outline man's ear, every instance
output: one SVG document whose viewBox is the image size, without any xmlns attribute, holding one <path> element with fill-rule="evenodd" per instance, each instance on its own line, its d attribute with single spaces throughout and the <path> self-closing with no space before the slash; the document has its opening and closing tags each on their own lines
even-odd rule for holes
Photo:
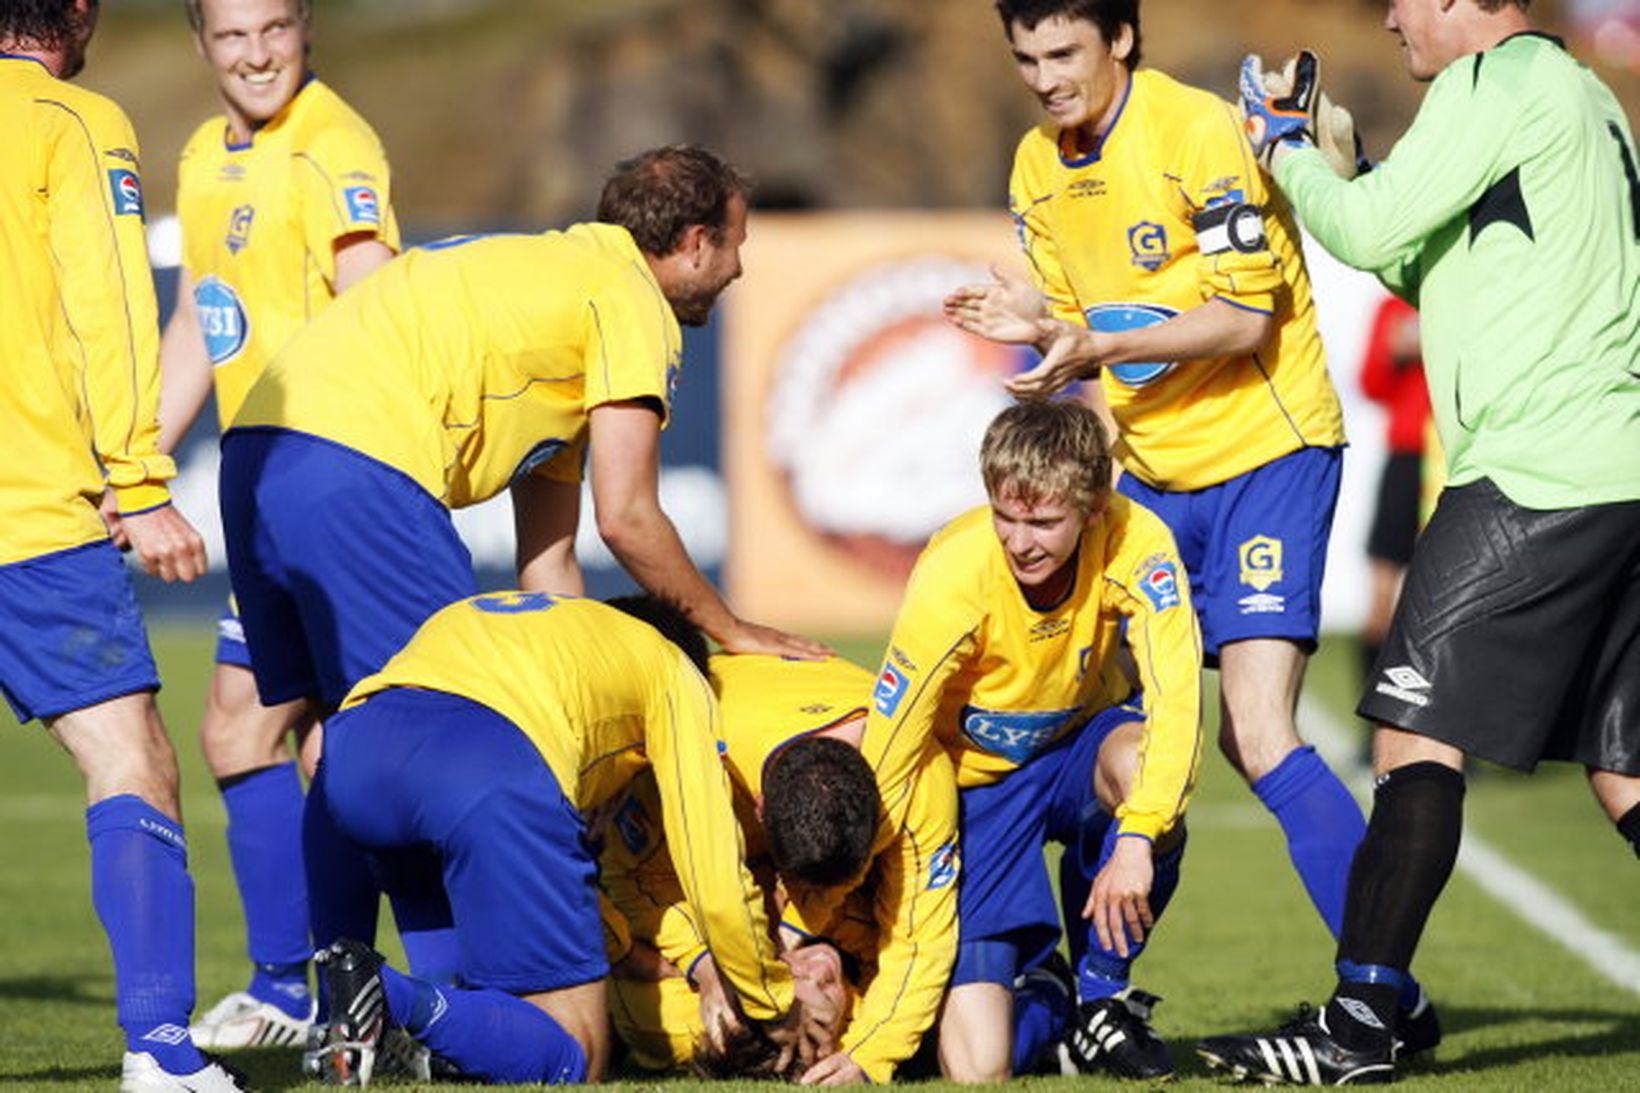
<svg viewBox="0 0 1640 1093">
<path fill-rule="evenodd" d="M 685 228 L 680 238 L 676 252 L 688 261 L 691 267 L 698 268 L 706 259 L 706 245 L 710 237 L 710 230 L 704 225 L 694 224 Z"/>
</svg>

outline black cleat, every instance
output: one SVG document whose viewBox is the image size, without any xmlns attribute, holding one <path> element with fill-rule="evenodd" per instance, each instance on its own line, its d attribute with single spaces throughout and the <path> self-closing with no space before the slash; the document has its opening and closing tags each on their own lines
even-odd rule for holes
<svg viewBox="0 0 1640 1093">
<path fill-rule="evenodd" d="M 1397 1060 L 1406 1059 L 1418 1054 L 1432 1050 L 1442 1041 L 1442 1027 L 1434 1005 L 1428 995 L 1420 989 L 1418 1002 L 1411 1010 L 1398 1010 L 1394 1031 Z"/>
<path fill-rule="evenodd" d="M 1130 987 L 1114 996 L 1080 1005 L 1065 1038 L 1065 1047 L 1071 1060 L 1082 1074 L 1104 1071 L 1121 1078 L 1141 1080 L 1153 1080 L 1170 1076 L 1175 1068 L 1165 1045 L 1148 1025 L 1152 1009 L 1161 999 L 1154 995 Z"/>
<path fill-rule="evenodd" d="M 1387 1041 L 1380 1050 L 1351 1050 L 1336 1041 L 1326 1028 L 1324 1012 L 1305 1005 L 1300 1008 L 1298 1016 L 1272 1034 L 1211 1037 L 1200 1042 L 1196 1050 L 1210 1070 L 1226 1072 L 1235 1080 L 1310 1085 L 1382 1084 L 1395 1080 L 1393 1050 Z"/>
<path fill-rule="evenodd" d="M 318 1049 L 320 1075 L 325 1085 L 362 1086 L 370 1084 L 390 1022 L 380 968 L 385 958 L 362 942 L 343 939 L 315 955 L 321 974 L 325 975 L 329 996 L 330 1017 Z"/>
</svg>

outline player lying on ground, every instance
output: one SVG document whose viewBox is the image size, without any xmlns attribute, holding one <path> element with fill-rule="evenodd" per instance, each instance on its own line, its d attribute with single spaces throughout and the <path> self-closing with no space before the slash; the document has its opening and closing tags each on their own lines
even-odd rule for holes
<svg viewBox="0 0 1640 1093">
<path fill-rule="evenodd" d="M 831 1047 L 823 998 L 776 955 L 760 891 L 745 868 L 728 777 L 719 753 L 716 702 L 704 677 L 705 641 L 679 612 L 651 598 L 624 604 L 641 619 L 596 601 L 520 592 L 473 597 L 439 611 L 380 673 L 362 681 L 327 727 L 327 749 L 310 793 L 329 809 L 341 834 L 369 850 L 391 894 L 453 924 L 461 948 L 460 989 L 403 976 L 359 941 L 337 942 L 324 956 L 332 1007 L 324 1047 L 326 1080 L 339 1084 L 368 1084 L 385 1031 L 395 1025 L 471 1078 L 494 1082 L 579 1082 L 600 1079 L 608 1057 L 606 961 L 599 923 L 599 893 L 586 816 L 618 796 L 637 775 L 652 770 L 685 902 L 744 1018 L 790 1055 L 806 1060 Z"/>
<path fill-rule="evenodd" d="M 788 957 L 833 979 L 835 952 L 847 953 L 852 1005 L 836 1052 L 796 1074 L 811 1084 L 890 1080 L 933 1022 L 955 950 L 955 855 L 953 817 L 928 805 L 954 793 L 948 760 L 937 754 L 916 777 L 902 830 L 873 860 L 870 855 L 880 816 L 875 780 L 856 749 L 872 684 L 871 673 L 843 660 L 797 661 L 760 655 L 713 656 L 710 677 L 720 701 L 726 755 L 750 862 L 783 911 L 780 937 Z M 627 930 L 616 937 L 612 1013 L 640 1065 L 661 1070 L 687 1064 L 698 1045 L 710 1049 L 709 1072 L 726 1073 L 754 1064 L 740 1045 L 747 1031 L 723 996 L 714 960 L 680 893 L 650 790 L 635 793 L 615 811 L 602 861 L 604 887 Z M 653 975 L 654 962 L 628 953 L 626 932 L 640 953 L 656 951 L 670 974 Z M 845 907 L 842 893 L 866 880 Z"/>
<path fill-rule="evenodd" d="M 979 458 L 990 504 L 955 519 L 931 540 L 912 574 L 879 679 L 860 750 L 877 772 L 888 824 L 897 822 L 925 747 L 940 746 L 953 758 L 960 792 L 944 806 L 957 816 L 964 861 L 958 884 L 959 943 L 955 969 L 938 1026 L 942 1068 L 959 1081 L 1003 1079 L 1016 1067 L 1011 1015 L 1015 979 L 1057 946 L 1060 916 L 1047 875 L 1042 848 L 1048 838 L 1098 851 L 1067 858 L 1090 890 L 1085 905 L 1087 946 L 1076 971 L 1081 1004 L 1068 1043 L 1081 1066 L 1152 1078 L 1172 1071 L 1165 1049 L 1146 1024 L 1152 998 L 1129 988 L 1129 970 L 1175 887 L 1184 840 L 1183 814 L 1199 759 L 1200 636 L 1172 536 L 1156 516 L 1110 489 L 1110 453 L 1095 413 L 1078 403 L 1029 402 L 1002 412 L 988 430 Z M 1122 661 L 1128 648 L 1143 688 L 1143 714 Z"/>
</svg>

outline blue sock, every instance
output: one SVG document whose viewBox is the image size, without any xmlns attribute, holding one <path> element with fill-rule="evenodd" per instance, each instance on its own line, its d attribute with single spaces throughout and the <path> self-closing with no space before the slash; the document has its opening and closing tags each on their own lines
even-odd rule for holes
<svg viewBox="0 0 1640 1093">
<path fill-rule="evenodd" d="M 124 794 L 101 801 L 86 811 L 87 834 L 91 849 L 92 900 L 109 940 L 115 971 L 118 1022 L 125 1033 L 128 1051 L 149 1053 L 171 1074 L 191 1074 L 206 1065 L 186 1029 L 194 1002 L 194 887 L 187 871 L 186 845 L 181 826 L 134 795 Z"/>
<path fill-rule="evenodd" d="M 324 949 L 344 937 L 374 943 L 381 895 L 366 852 L 345 836 L 337 827 L 326 804 L 323 764 L 310 785 L 302 817 L 302 858 L 306 872 L 311 934 L 315 950 Z M 328 1000 L 323 975 L 318 976 L 318 1020 L 327 1020 Z"/>
<path fill-rule="evenodd" d="M 460 1069 L 464 1075 L 492 1083 L 526 1083 L 571 1084 L 585 1081 L 588 1062 L 581 1046 L 554 1018 L 532 1004 L 502 991 L 440 988 L 412 978 L 384 965 L 381 970 L 389 1012 L 414 1038 Z"/>
<path fill-rule="evenodd" d="M 246 924 L 247 950 L 255 968 L 247 993 L 298 1018 L 307 1018 L 312 1002 L 305 963 L 313 950 L 309 940 L 307 888 L 301 850 L 303 793 L 296 763 L 288 762 L 225 779 L 219 784 L 228 818 L 227 839 Z"/>
<path fill-rule="evenodd" d="M 1143 951 L 1154 932 L 1154 924 L 1142 943 L 1129 938 L 1129 956 L 1123 957 L 1115 950 L 1101 945 L 1090 922 L 1084 929 L 1086 950 L 1076 966 L 1078 996 L 1083 1003 L 1113 996 L 1128 987 L 1131 966 Z M 1158 925 L 1178 885 L 1181 863 L 1186 840 L 1182 840 L 1170 851 L 1154 860 L 1154 873 L 1149 902 L 1153 920 Z M 1106 829 L 1095 873 L 1109 860 L 1119 838 L 1118 825 L 1113 823 Z"/>
<path fill-rule="evenodd" d="M 1051 981 L 1045 976 L 1025 976 L 1015 983 L 1013 997 L 1013 1075 L 1033 1074 L 1044 1051 L 1063 1035 L 1071 1012 L 1073 1001 L 1060 983 Z"/>
<path fill-rule="evenodd" d="M 1087 948 L 1087 934 L 1075 926 L 1081 918 L 1099 864 L 1106 833 L 1113 823 L 1112 817 L 1101 809 L 1096 800 L 1084 808 L 1080 820 L 1078 836 L 1075 845 L 1066 845 L 1060 860 L 1060 902 L 1071 966 L 1078 967 Z"/>
<path fill-rule="evenodd" d="M 1253 783 L 1252 790 L 1279 821 L 1286 837 L 1291 858 L 1312 901 L 1334 937 L 1340 937 L 1351 865 L 1367 825 L 1357 802 L 1312 747 L 1306 746 L 1293 750 L 1275 769 Z"/>
</svg>

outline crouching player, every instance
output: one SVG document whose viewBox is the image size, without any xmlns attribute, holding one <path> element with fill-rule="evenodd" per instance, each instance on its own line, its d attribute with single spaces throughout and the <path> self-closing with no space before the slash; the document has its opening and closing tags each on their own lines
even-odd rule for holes
<svg viewBox="0 0 1640 1093">
<path fill-rule="evenodd" d="M 718 742 L 716 702 L 697 665 L 705 665 L 705 640 L 678 612 L 651 599 L 629 605 L 655 626 L 596 601 L 514 591 L 462 600 L 436 613 L 380 672 L 360 682 L 327 727 L 326 751 L 313 787 L 344 836 L 368 848 L 395 897 L 450 916 L 461 948 L 460 989 L 444 988 L 397 973 L 361 942 L 339 941 L 323 954 L 332 1003 L 324 1050 L 326 1079 L 339 1084 L 367 1084 L 385 1031 L 395 1026 L 471 1078 L 494 1082 L 580 1082 L 601 1078 L 608 1052 L 605 952 L 600 944 L 598 875 L 585 816 L 617 796 L 636 775 L 652 768 L 686 906 L 742 1012 L 768 1039 L 805 1059 L 830 1046 L 805 1007 L 813 992 L 776 957 L 760 892 L 746 870 Z"/>
<path fill-rule="evenodd" d="M 940 1065 L 948 1077 L 962 1081 L 999 1080 L 1025 1061 L 1026 1045 L 1013 1042 L 1013 986 L 1020 973 L 1042 963 L 1056 946 L 1060 922 L 1042 851 L 1046 838 L 1099 848 L 1083 863 L 1092 888 L 1081 914 L 1091 922 L 1076 977 L 1080 1003 L 1066 1042 L 1078 1066 L 1141 1079 L 1166 1075 L 1172 1063 L 1147 1023 L 1153 997 L 1129 988 L 1129 969 L 1175 888 L 1184 839 L 1182 818 L 1199 760 L 1200 636 L 1173 538 L 1157 516 L 1110 490 L 1110 451 L 1094 412 L 1078 404 L 1034 402 L 1004 410 L 986 432 L 980 459 L 990 505 L 959 516 L 931 541 L 913 571 L 878 682 L 860 750 L 877 774 L 888 823 L 895 822 L 926 747 L 935 740 L 954 760 L 964 865 L 958 888 L 959 943 L 951 984 L 939 1021 Z M 1143 715 L 1124 703 L 1132 697 L 1125 647 L 1143 687 Z"/>
<path fill-rule="evenodd" d="M 880 811 L 873 773 L 857 752 L 873 676 L 840 658 L 801 662 L 763 655 L 717 656 L 711 660 L 711 679 L 720 701 L 725 745 L 750 862 L 783 915 L 779 937 L 796 974 L 834 997 L 840 1050 L 791 1075 L 813 1084 L 890 1080 L 933 1023 L 956 949 L 954 814 L 927 804 L 955 797 L 950 759 L 935 750 L 913 776 L 911 804 L 894 840 L 870 859 Z M 677 884 L 650 790 L 635 793 L 618 808 L 602 860 L 604 888 L 632 936 L 619 938 L 611 1001 L 615 1025 L 641 1067 L 664 1070 L 695 1062 L 697 1071 L 716 1077 L 767 1073 L 778 1060 L 743 1027 L 717 987 L 720 977 Z"/>
</svg>

